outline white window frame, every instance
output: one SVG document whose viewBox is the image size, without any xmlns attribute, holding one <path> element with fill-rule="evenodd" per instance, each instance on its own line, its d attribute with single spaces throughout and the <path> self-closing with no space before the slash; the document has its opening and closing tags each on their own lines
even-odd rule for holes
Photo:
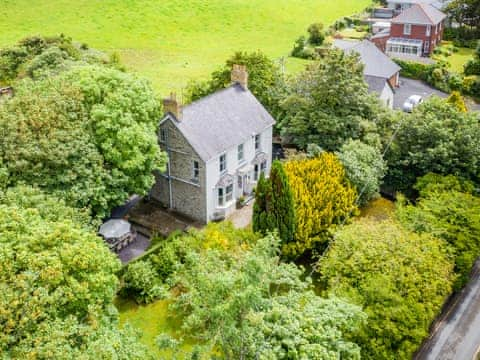
<svg viewBox="0 0 480 360">
<path fill-rule="evenodd" d="M 412 25 L 410 24 L 404 24 L 403 33 L 405 35 L 411 35 L 411 29 Z M 408 28 L 408 32 L 407 30 Z"/>
<path fill-rule="evenodd" d="M 244 153 L 244 145 L 243 143 L 239 145 L 238 144 L 237 151 L 237 159 L 239 163 L 243 162 L 245 160 Z"/>
<path fill-rule="evenodd" d="M 259 164 L 254 164 L 254 181 L 258 181 L 259 180 L 260 172 L 260 168 Z"/>
<path fill-rule="evenodd" d="M 231 204 L 234 198 L 233 196 L 234 190 L 234 184 L 232 183 L 224 187 L 218 187 L 217 190 L 217 205 L 222 208 L 227 207 Z"/>
<path fill-rule="evenodd" d="M 431 34 L 431 25 L 427 25 L 426 28 L 426 36 L 430 36 Z"/>
<path fill-rule="evenodd" d="M 258 152 L 261 150 L 261 134 L 256 134 L 254 139 L 255 147 L 255 151 Z"/>
<path fill-rule="evenodd" d="M 228 185 L 225 188 L 225 200 L 226 205 L 227 205 L 233 201 L 233 195 L 234 187 L 233 183 Z"/>
<path fill-rule="evenodd" d="M 260 175 L 262 172 L 265 176 L 266 175 L 267 167 L 267 161 L 265 160 L 261 162 L 260 167 Z"/>
<path fill-rule="evenodd" d="M 220 154 L 219 161 L 219 172 L 221 173 L 225 173 L 227 169 L 227 158 L 225 153 L 221 155 Z"/>
<path fill-rule="evenodd" d="M 192 179 L 196 181 L 200 180 L 199 179 L 200 170 L 199 169 L 199 162 L 197 160 L 193 160 L 192 169 Z"/>
</svg>

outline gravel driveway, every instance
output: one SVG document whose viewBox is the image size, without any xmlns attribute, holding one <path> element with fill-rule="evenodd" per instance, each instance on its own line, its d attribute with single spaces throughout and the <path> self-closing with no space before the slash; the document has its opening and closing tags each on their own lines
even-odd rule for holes
<svg viewBox="0 0 480 360">
<path fill-rule="evenodd" d="M 414 95 L 421 95 L 424 99 L 434 95 L 444 98 L 448 97 L 448 94 L 438 90 L 419 80 L 415 80 L 402 77 L 400 77 L 400 87 L 395 89 L 394 100 L 394 109 L 401 109 L 403 103 L 407 100 L 409 96 Z M 480 111 L 480 104 L 469 104 L 468 106 L 470 110 Z"/>
</svg>

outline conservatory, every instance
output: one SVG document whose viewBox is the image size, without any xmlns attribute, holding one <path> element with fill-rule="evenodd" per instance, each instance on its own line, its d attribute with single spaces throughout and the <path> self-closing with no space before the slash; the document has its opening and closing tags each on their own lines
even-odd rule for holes
<svg viewBox="0 0 480 360">
<path fill-rule="evenodd" d="M 392 55 L 399 54 L 417 56 L 422 56 L 422 51 L 423 41 L 418 39 L 396 38 L 390 38 L 387 42 L 386 50 L 387 54 Z"/>
</svg>

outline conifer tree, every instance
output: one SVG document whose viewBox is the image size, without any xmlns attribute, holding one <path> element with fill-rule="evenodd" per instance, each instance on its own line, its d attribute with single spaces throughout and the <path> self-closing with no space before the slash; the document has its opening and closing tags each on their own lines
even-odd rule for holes
<svg viewBox="0 0 480 360">
<path fill-rule="evenodd" d="M 295 226 L 295 214 L 293 198 L 293 194 L 288 183 L 287 177 L 282 165 L 279 161 L 275 161 L 272 165 L 269 179 L 265 179 L 264 175 L 262 174 L 257 185 L 256 197 L 253 214 L 253 231 L 265 234 L 269 231 L 277 230 L 282 241 L 287 243 L 293 239 Z"/>
</svg>

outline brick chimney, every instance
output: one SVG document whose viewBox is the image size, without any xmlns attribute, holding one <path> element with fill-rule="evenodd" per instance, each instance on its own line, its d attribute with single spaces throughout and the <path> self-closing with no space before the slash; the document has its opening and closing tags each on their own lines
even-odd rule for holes
<svg viewBox="0 0 480 360">
<path fill-rule="evenodd" d="M 163 100 L 163 109 L 165 114 L 170 113 L 175 117 L 177 121 L 181 121 L 182 115 L 182 108 L 180 104 L 177 100 L 176 95 L 173 91 L 170 95 L 170 97 Z"/>
<path fill-rule="evenodd" d="M 249 89 L 248 88 L 248 73 L 245 65 L 242 65 L 234 64 L 232 69 L 231 76 L 231 80 L 233 84 L 237 83 L 245 90 Z"/>
</svg>

